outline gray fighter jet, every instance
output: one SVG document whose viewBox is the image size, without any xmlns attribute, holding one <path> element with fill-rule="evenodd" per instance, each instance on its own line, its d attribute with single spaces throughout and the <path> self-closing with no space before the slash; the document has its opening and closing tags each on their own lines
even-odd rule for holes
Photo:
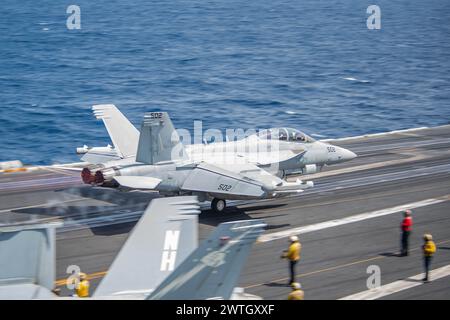
<svg viewBox="0 0 450 320">
<path fill-rule="evenodd" d="M 163 112 L 146 113 L 139 133 L 114 105 L 102 105 L 93 107 L 97 117 L 103 120 L 114 144 L 114 153 L 112 160 L 96 164 L 97 154 L 104 157 L 108 155 L 97 148 L 88 149 L 82 160 L 90 160 L 97 165 L 84 168 L 81 175 L 84 182 L 92 185 L 109 187 L 113 186 L 133 189 L 154 190 L 164 195 L 197 195 L 201 201 L 211 201 L 211 208 L 217 212 L 223 211 L 226 206 L 225 200 L 262 199 L 278 197 L 300 193 L 305 189 L 314 186 L 310 181 L 304 183 L 298 179 L 294 182 L 288 182 L 284 179 L 289 175 L 302 173 L 306 174 L 318 172 L 323 166 L 353 159 L 357 156 L 349 150 L 318 141 L 297 130 L 289 128 L 276 128 L 264 130 L 240 140 L 207 144 L 197 144 L 184 146 L 167 113 Z"/>
<path fill-rule="evenodd" d="M 103 279 L 94 293 L 93 299 L 230 299 L 251 246 L 262 232 L 265 226 L 262 220 L 256 219 L 222 223 L 198 247 L 198 215 L 200 211 L 196 197 L 173 197 L 152 200 L 152 201 L 134 228 Z M 60 227 L 62 223 L 51 223 L 44 225 L 32 225 L 0 227 L 0 299 L 54 299 L 58 297 L 53 293 L 55 278 L 55 228 Z"/>
</svg>

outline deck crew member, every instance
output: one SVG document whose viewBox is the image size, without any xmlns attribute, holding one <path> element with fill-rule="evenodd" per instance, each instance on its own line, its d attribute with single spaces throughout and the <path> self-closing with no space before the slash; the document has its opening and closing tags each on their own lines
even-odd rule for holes
<svg viewBox="0 0 450 320">
<path fill-rule="evenodd" d="M 305 291 L 301 290 L 301 286 L 300 283 L 294 282 L 291 285 L 292 289 L 291 293 L 288 296 L 288 300 L 304 300 L 304 292 Z"/>
<path fill-rule="evenodd" d="M 412 227 L 413 223 L 411 215 L 411 210 L 406 210 L 404 213 L 404 218 L 401 225 L 402 234 L 401 239 L 401 256 L 408 256 L 409 252 L 408 253 L 409 245 L 409 239 L 412 229 Z"/>
<path fill-rule="evenodd" d="M 297 236 L 291 236 L 290 239 L 291 244 L 290 245 L 287 251 L 284 251 L 282 256 L 281 257 L 289 260 L 290 277 L 290 281 L 289 284 L 291 284 L 295 282 L 295 268 L 297 263 L 300 259 L 300 257 L 301 245 Z"/>
<path fill-rule="evenodd" d="M 87 275 L 84 273 L 80 273 L 79 276 L 80 276 L 80 280 L 75 290 L 78 297 L 83 298 L 89 297 L 89 287 L 90 285 L 88 280 L 87 279 Z"/>
<path fill-rule="evenodd" d="M 433 256 L 436 251 L 436 246 L 432 239 L 432 235 L 430 234 L 425 234 L 424 237 L 424 242 L 425 242 L 423 246 L 424 262 L 425 270 L 425 276 L 422 281 L 429 281 L 429 270 L 431 263 L 431 261 Z"/>
</svg>

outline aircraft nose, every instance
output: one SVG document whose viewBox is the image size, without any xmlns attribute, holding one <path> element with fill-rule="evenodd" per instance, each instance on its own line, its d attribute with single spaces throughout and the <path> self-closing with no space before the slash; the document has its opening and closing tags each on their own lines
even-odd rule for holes
<svg viewBox="0 0 450 320">
<path fill-rule="evenodd" d="M 340 148 L 339 153 L 339 158 L 340 156 L 341 160 L 346 161 L 351 160 L 357 157 L 357 155 L 353 152 L 349 150 L 344 148 Z"/>
</svg>

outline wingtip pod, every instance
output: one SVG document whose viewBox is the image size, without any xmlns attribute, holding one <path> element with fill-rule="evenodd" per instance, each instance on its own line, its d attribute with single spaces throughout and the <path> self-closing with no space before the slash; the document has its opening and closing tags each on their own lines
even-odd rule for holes
<svg viewBox="0 0 450 320">
<path fill-rule="evenodd" d="M 85 154 L 90 150 L 90 146 L 89 148 L 86 144 L 84 145 L 82 146 L 84 147 L 77 147 L 76 150 L 76 154 Z"/>
</svg>

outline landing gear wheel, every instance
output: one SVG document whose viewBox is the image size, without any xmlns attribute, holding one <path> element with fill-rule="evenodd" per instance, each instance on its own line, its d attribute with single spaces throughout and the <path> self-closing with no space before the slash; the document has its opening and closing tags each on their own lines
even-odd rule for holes
<svg viewBox="0 0 450 320">
<path fill-rule="evenodd" d="M 226 201 L 222 199 L 214 198 L 211 203 L 211 207 L 216 213 L 220 213 L 224 211 L 226 207 Z"/>
</svg>

